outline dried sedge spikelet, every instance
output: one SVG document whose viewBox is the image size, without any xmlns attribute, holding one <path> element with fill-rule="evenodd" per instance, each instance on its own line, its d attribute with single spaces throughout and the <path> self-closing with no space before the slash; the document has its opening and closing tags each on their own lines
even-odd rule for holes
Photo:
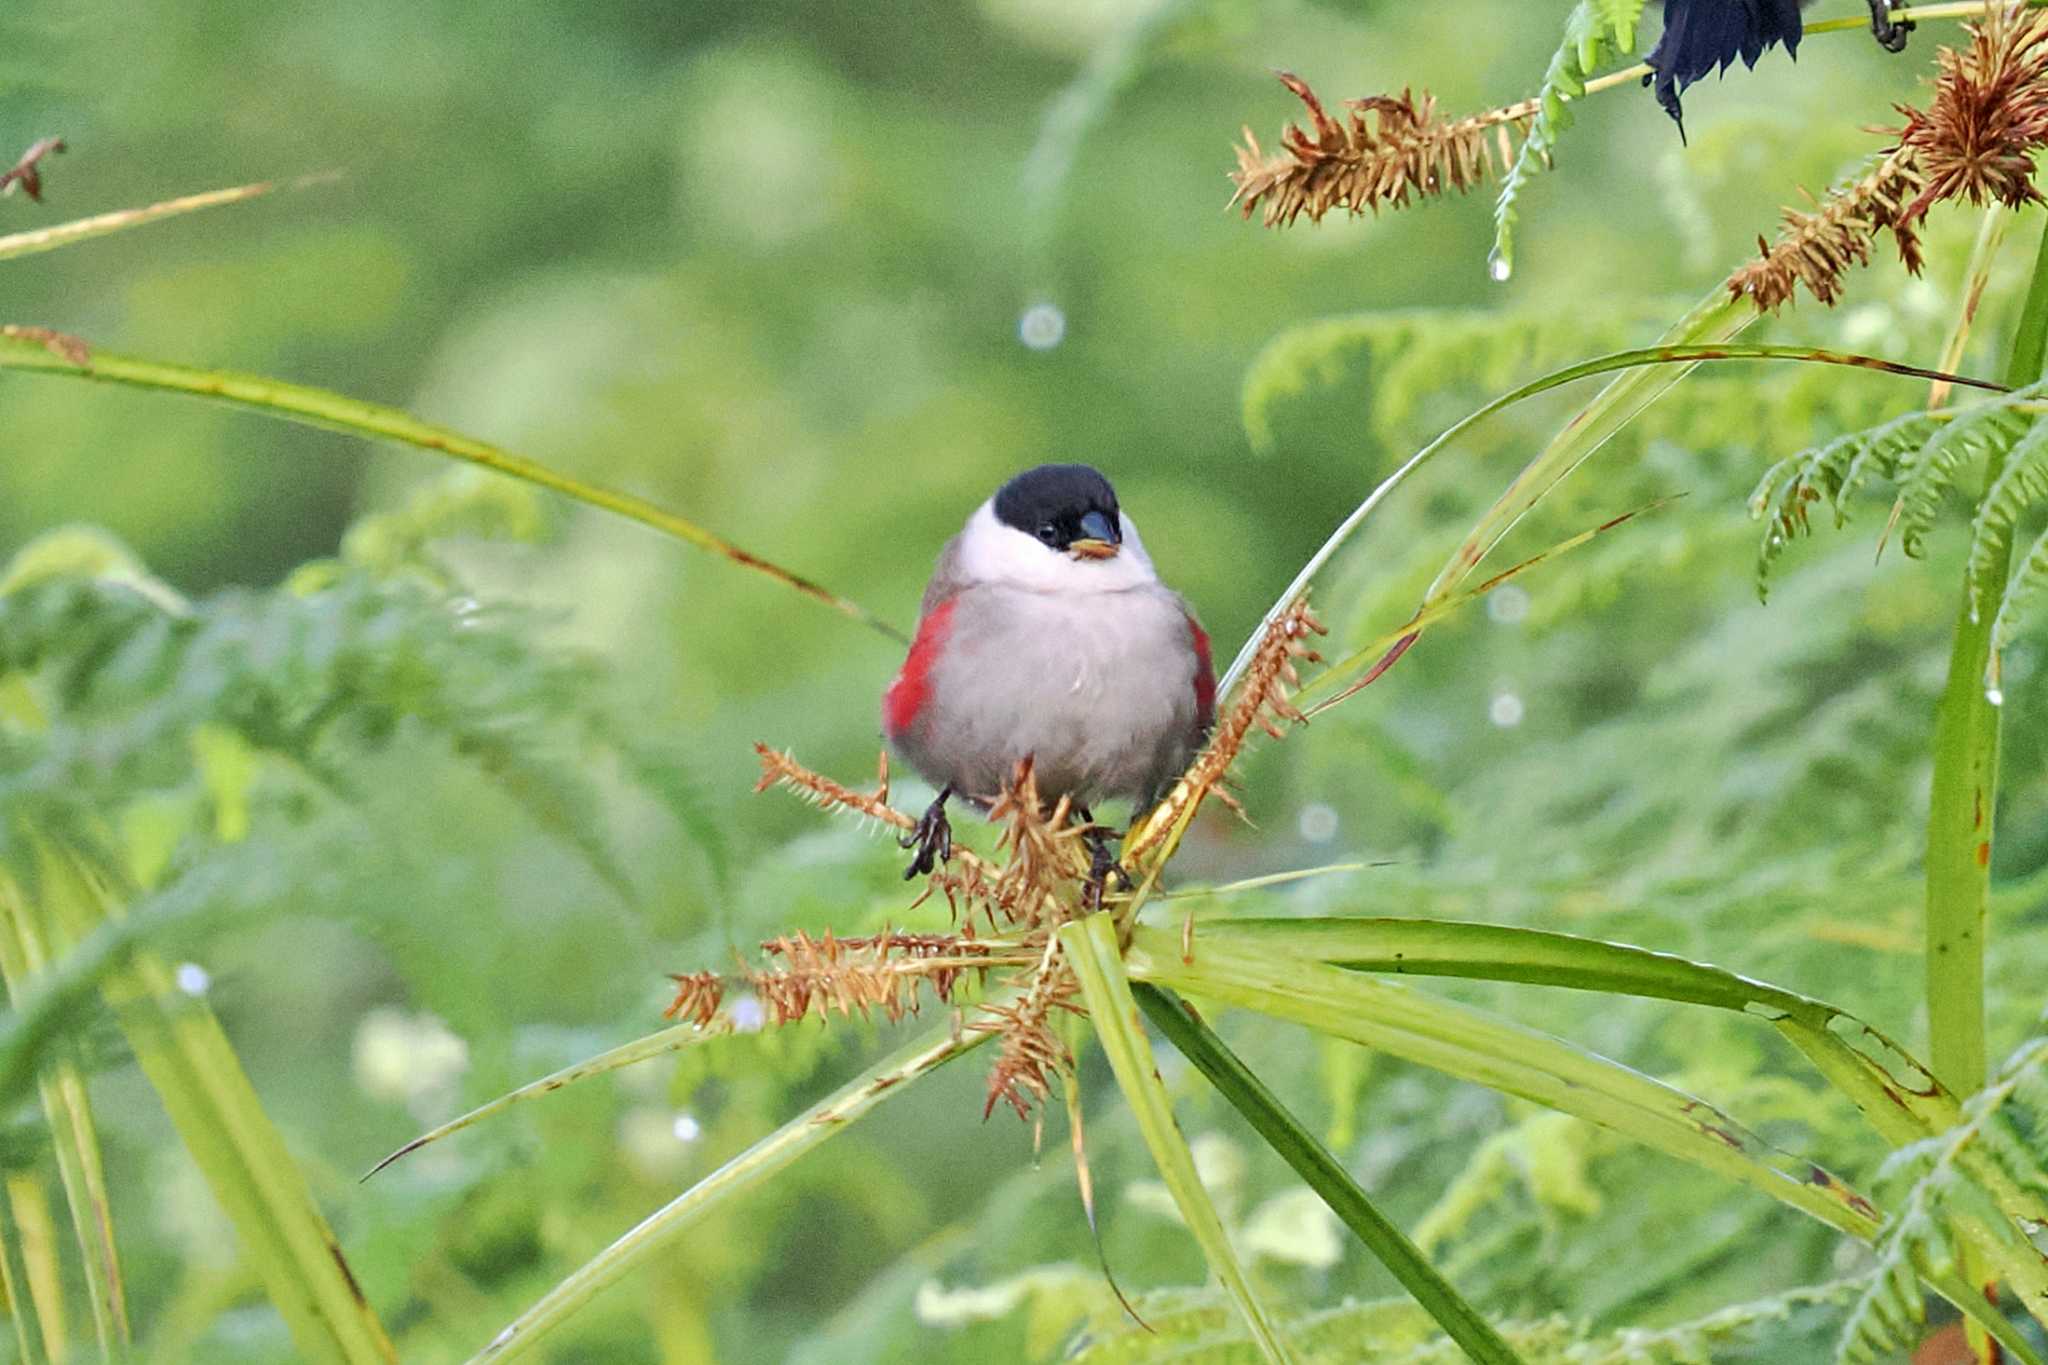
<svg viewBox="0 0 2048 1365">
<path fill-rule="evenodd" d="M 983 1116 L 986 1120 L 998 1103 L 1006 1103 L 1024 1120 L 1030 1120 L 1033 1104 L 1049 1097 L 1052 1073 L 1071 1074 L 1073 1055 L 1049 1023 L 1055 1010 L 1077 1011 L 1078 982 L 1063 961 L 1055 940 L 1048 943 L 1047 955 L 1035 969 L 1031 988 L 1023 998 L 1007 1005 L 989 1005 L 969 1026 L 973 1031 L 1000 1034 L 998 1058 L 990 1073 Z"/>
<path fill-rule="evenodd" d="M 1822 303 L 1831 306 L 1840 298 L 1842 279 L 1851 265 L 1868 265 L 1874 240 L 1881 231 L 1891 231 L 1907 270 L 1917 275 L 1924 263 L 1917 229 L 1933 203 L 1959 198 L 1980 204 L 1990 199 L 2015 208 L 2044 199 L 2033 183 L 2034 155 L 2048 145 L 2048 15 L 2012 9 L 1993 12 L 1971 28 L 1968 50 L 1940 49 L 1933 99 L 1927 111 L 1900 105 L 1906 123 L 1893 131 L 1898 143 L 1859 181 L 1835 191 L 1811 212 L 1785 210 L 1785 229 L 1774 244 L 1760 241 L 1761 257 L 1736 271 L 1727 282 L 1733 296 L 1750 298 L 1761 311 L 1773 311 L 1790 299 L 1802 283 Z"/>
<path fill-rule="evenodd" d="M 678 985 L 675 1000 L 662 1012 L 665 1019 L 687 1019 L 700 1028 L 708 1027 L 715 1017 L 724 995 L 725 982 L 716 972 L 702 972 L 691 974 L 674 974 L 671 979 Z"/>
<path fill-rule="evenodd" d="M 1021 762 L 1013 779 L 989 813 L 989 819 L 1006 824 L 997 846 L 1008 855 L 994 885 L 998 906 L 1013 924 L 1035 927 L 1063 922 L 1071 905 L 1077 903 L 1090 871 L 1090 859 L 1080 840 L 1084 827 L 1070 823 L 1071 799 L 1064 796 L 1048 811 L 1038 793 L 1033 762 L 1028 758 Z"/>
<path fill-rule="evenodd" d="M 763 951 L 784 965 L 753 975 L 751 983 L 777 1025 L 803 1020 L 815 1008 L 821 1019 L 834 1011 L 843 1017 L 858 1011 L 864 1015 L 878 1010 L 893 1022 L 918 1010 L 917 984 L 927 980 L 942 1001 L 949 1001 L 962 969 L 947 963 L 928 970 L 904 969 L 909 963 L 942 955 L 958 948 L 960 956 L 980 949 L 969 940 L 946 941 L 944 936 L 909 936 L 886 934 L 866 938 L 838 939 L 828 930 L 818 939 L 802 932 L 763 943 Z M 908 945 L 907 962 L 891 956 Z"/>
<path fill-rule="evenodd" d="M 834 939 L 828 931 L 823 940 L 810 940 L 800 932 L 794 939 L 783 937 L 761 943 L 764 954 L 796 961 L 789 957 L 792 946 L 806 961 L 816 958 L 826 944 L 841 954 L 873 959 L 877 965 L 886 964 L 901 980 L 926 982 L 941 1002 L 950 1003 L 959 978 L 971 970 L 986 976 L 987 966 L 977 966 L 972 959 L 985 959 L 991 951 L 990 945 L 974 940 L 971 925 L 959 934 L 908 933 L 887 931 L 871 936 Z M 914 1000 L 908 1007 L 915 1013 Z"/>
<path fill-rule="evenodd" d="M 1726 283 L 1733 297 L 1749 297 L 1760 312 L 1774 311 L 1792 298 L 1796 286 L 1803 283 L 1819 302 L 1831 306 L 1840 298 L 1842 278 L 1852 265 L 1868 265 L 1873 242 L 1881 230 L 1891 230 L 1907 270 L 1917 276 L 1923 265 L 1920 241 L 1907 207 L 1922 185 L 1912 149 L 1902 146 L 1887 154 L 1871 171 L 1853 184 L 1834 190 L 1811 212 L 1788 208 L 1783 211 L 1784 228 L 1774 244 L 1758 239 L 1760 258 L 1738 269 Z"/>
<path fill-rule="evenodd" d="M 821 809 L 843 809 L 901 830 L 913 829 L 916 821 L 888 804 L 889 777 L 886 752 L 880 762 L 879 790 L 875 793 L 860 793 L 806 768 L 788 755 L 757 743 L 755 749 L 762 765 L 762 774 L 754 790 L 758 793 L 778 784 Z"/>
<path fill-rule="evenodd" d="M 1305 213 L 1314 222 L 1334 208 L 1376 212 L 1383 204 L 1400 209 L 1412 198 L 1467 190 L 1496 174 L 1496 153 L 1505 165 L 1512 158 L 1505 123 L 1527 123 L 1502 111 L 1448 122 L 1440 117 L 1435 99 L 1428 91 L 1345 101 L 1345 120 L 1332 119 L 1306 82 L 1284 71 L 1278 77 L 1303 102 L 1313 131 L 1291 123 L 1282 131 L 1282 151 L 1267 157 L 1249 128 L 1244 130 L 1245 145 L 1237 149 L 1238 169 L 1230 176 L 1237 189 L 1232 199 L 1248 218 L 1262 201 L 1265 226 L 1290 225 Z"/>
<path fill-rule="evenodd" d="M 2015 8 L 1991 12 L 1982 22 L 1971 25 L 1968 49 L 1940 48 L 1933 100 L 1926 112 L 1901 106 L 1908 121 L 1900 133 L 1901 145 L 1914 148 L 1926 186 L 1905 213 L 1910 220 L 1936 201 L 1963 198 L 1976 205 L 1992 200 L 2016 209 L 2044 199 L 2033 183 L 2033 157 L 2048 141 L 2048 16 Z"/>
<path fill-rule="evenodd" d="M 1306 719 L 1290 700 L 1292 689 L 1300 683 L 1296 663 L 1322 661 L 1309 642 L 1310 636 L 1328 633 L 1302 597 L 1278 616 L 1267 629 L 1249 663 L 1234 701 L 1206 744 L 1163 805 L 1148 817 L 1138 838 L 1126 850 L 1127 863 L 1157 844 L 1190 806 L 1222 790 L 1221 785 L 1255 728 L 1276 739 L 1285 737 L 1282 722 L 1299 723 Z"/>
</svg>

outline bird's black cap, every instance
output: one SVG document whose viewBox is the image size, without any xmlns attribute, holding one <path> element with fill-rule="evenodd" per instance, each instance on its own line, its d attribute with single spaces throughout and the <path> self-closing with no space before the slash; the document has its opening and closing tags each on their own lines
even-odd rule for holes
<svg viewBox="0 0 2048 1365">
<path fill-rule="evenodd" d="M 1115 491 L 1107 479 L 1092 467 L 1079 464 L 1045 464 L 1020 473 L 998 489 L 992 503 L 998 521 L 1064 551 L 1075 539 L 1092 538 L 1120 541 L 1119 509 Z"/>
</svg>

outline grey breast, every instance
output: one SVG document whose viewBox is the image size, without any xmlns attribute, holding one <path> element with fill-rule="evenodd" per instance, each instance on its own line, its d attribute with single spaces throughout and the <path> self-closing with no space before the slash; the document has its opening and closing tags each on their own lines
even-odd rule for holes
<svg viewBox="0 0 2048 1365">
<path fill-rule="evenodd" d="M 1194 657 L 1183 603 L 1163 585 L 1083 596 L 1048 595 L 989 583 L 957 589 L 954 605 L 949 636 L 935 672 L 927 722 L 906 738 L 906 754 L 931 778 L 978 800 L 994 795 L 1023 756 L 1034 756 L 1041 791 L 1049 798 L 1068 793 L 1084 804 L 1115 797 L 1147 798 L 1185 763 L 1195 744 Z"/>
</svg>

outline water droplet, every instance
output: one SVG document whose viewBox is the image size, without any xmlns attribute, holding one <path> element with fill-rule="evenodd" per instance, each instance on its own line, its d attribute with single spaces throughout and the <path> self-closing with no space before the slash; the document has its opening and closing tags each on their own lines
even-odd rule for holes
<svg viewBox="0 0 2048 1365">
<path fill-rule="evenodd" d="M 736 1031 L 749 1033 L 760 1031 L 766 1022 L 766 1012 L 761 1002 L 756 996 L 744 995 L 735 1000 L 730 1007 L 730 1016 Z"/>
<path fill-rule="evenodd" d="M 1340 818 L 1336 810 L 1328 804 L 1318 802 L 1305 805 L 1300 811 L 1297 824 L 1300 836 L 1306 843 L 1327 843 L 1336 836 L 1340 823 Z"/>
<path fill-rule="evenodd" d="M 701 1124 L 692 1114 L 682 1113 L 673 1118 L 672 1131 L 678 1142 L 688 1143 L 696 1141 L 702 1134 Z"/>
<path fill-rule="evenodd" d="M 1530 595 L 1521 585 L 1509 583 L 1495 590 L 1486 598 L 1488 617 L 1497 624 L 1512 625 L 1518 624 L 1527 618 L 1530 605 Z"/>
<path fill-rule="evenodd" d="M 2002 690 L 1995 686 L 1986 688 L 1985 697 L 1988 704 L 1994 707 L 2002 706 L 2004 699 Z"/>
<path fill-rule="evenodd" d="M 1512 263 L 1508 256 L 1496 247 L 1488 256 L 1488 274 L 1495 283 L 1505 283 L 1510 279 L 1512 272 Z"/>
<path fill-rule="evenodd" d="M 1063 311 L 1052 303 L 1043 301 L 1030 305 L 1022 314 L 1019 321 L 1019 339 L 1027 348 L 1038 351 L 1050 350 L 1060 344 L 1064 336 L 1066 321 Z"/>
<path fill-rule="evenodd" d="M 186 962 L 178 965 L 174 974 L 177 987 L 187 995 L 196 998 L 204 996 L 210 988 L 210 975 L 205 968 L 195 962 Z"/>
<path fill-rule="evenodd" d="M 1525 706 L 1517 694 L 1505 691 L 1495 695 L 1489 706 L 1488 713 L 1490 721 L 1499 728 L 1514 728 L 1520 724 L 1525 714 Z"/>
</svg>

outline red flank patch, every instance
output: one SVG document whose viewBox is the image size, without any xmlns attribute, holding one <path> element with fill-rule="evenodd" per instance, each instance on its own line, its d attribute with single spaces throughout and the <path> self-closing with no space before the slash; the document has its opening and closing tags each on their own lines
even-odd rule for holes
<svg viewBox="0 0 2048 1365">
<path fill-rule="evenodd" d="M 1209 636 L 1190 614 L 1187 619 L 1196 655 L 1196 671 L 1193 683 L 1198 713 L 1198 725 L 1206 731 L 1212 723 L 1216 686 Z"/>
<path fill-rule="evenodd" d="M 902 669 L 886 691 L 883 703 L 884 731 L 893 738 L 901 735 L 910 728 L 928 699 L 931 687 L 931 672 L 950 630 L 951 616 L 957 601 L 951 598 L 941 603 L 920 621 L 917 633 Z"/>
</svg>

